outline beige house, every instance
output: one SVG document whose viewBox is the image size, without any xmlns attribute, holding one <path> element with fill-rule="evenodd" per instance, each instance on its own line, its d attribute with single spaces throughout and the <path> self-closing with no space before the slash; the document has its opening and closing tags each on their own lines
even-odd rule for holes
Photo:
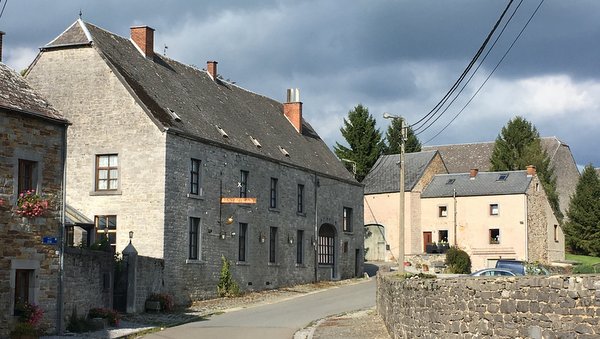
<svg viewBox="0 0 600 339">
<path fill-rule="evenodd" d="M 535 167 L 531 166 L 525 171 L 493 172 L 480 172 L 473 170 L 467 173 L 436 175 L 421 195 L 421 239 L 412 238 L 412 248 L 418 248 L 425 254 L 428 243 L 439 242 L 448 242 L 464 249 L 471 257 L 473 270 L 494 266 L 498 259 L 516 259 L 534 262 L 550 263 L 557 260 L 564 260 L 564 234 L 551 208 L 541 184 L 535 172 Z"/>
<path fill-rule="evenodd" d="M 575 188 L 579 179 L 580 174 L 570 149 L 569 145 L 554 136 L 550 137 L 541 137 L 541 143 L 550 158 L 550 164 L 553 169 L 556 180 L 556 191 L 558 195 L 560 208 L 561 212 L 566 216 L 566 210 L 568 209 L 571 196 L 575 193 Z M 463 173 L 467 172 L 471 169 L 477 168 L 481 171 L 489 171 L 491 166 L 490 160 L 495 144 L 492 140 L 491 142 L 486 142 L 459 144 L 426 146 L 423 147 L 423 151 L 428 151 L 435 150 L 439 151 L 448 169 L 448 173 Z"/>
<path fill-rule="evenodd" d="M 373 261 L 394 261 L 398 257 L 399 197 L 399 155 L 385 155 L 380 157 L 362 183 L 365 185 L 364 200 L 365 246 L 365 259 Z M 405 161 L 406 165 L 404 193 L 405 197 L 405 253 L 421 253 L 420 241 L 421 237 L 421 193 L 436 174 L 448 172 L 440 155 L 437 151 L 429 151 L 406 154 Z"/>
</svg>

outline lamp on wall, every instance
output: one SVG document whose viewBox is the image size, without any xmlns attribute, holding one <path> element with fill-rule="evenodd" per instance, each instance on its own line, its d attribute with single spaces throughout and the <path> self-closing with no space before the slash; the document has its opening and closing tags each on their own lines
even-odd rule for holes
<svg viewBox="0 0 600 339">
<path fill-rule="evenodd" d="M 263 231 L 259 232 L 259 241 L 260 243 L 264 243 L 266 239 L 265 240 L 265 235 L 261 232 Z"/>
<path fill-rule="evenodd" d="M 311 243 L 314 248 L 316 245 L 315 237 L 313 236 L 311 236 Z"/>
<path fill-rule="evenodd" d="M 131 244 L 134 232 L 133 231 L 129 231 L 129 241 L 130 241 L 129 243 Z"/>
<path fill-rule="evenodd" d="M 294 240 L 294 238 L 288 234 L 288 242 L 289 244 L 293 244 Z"/>
</svg>

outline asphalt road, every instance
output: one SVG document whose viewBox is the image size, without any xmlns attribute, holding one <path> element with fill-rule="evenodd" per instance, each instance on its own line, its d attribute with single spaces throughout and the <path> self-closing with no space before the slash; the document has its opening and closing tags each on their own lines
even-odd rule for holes
<svg viewBox="0 0 600 339">
<path fill-rule="evenodd" d="M 376 282 L 374 278 L 364 282 L 330 289 L 271 304 L 247 308 L 214 316 L 207 320 L 191 323 L 167 329 L 144 337 L 150 339 L 157 339 L 170 338 L 174 339 L 197 338 L 226 338 L 230 339 L 243 338 L 254 338 L 269 339 L 292 338 L 295 332 L 307 326 L 311 322 L 328 316 L 375 306 L 375 298 Z"/>
</svg>

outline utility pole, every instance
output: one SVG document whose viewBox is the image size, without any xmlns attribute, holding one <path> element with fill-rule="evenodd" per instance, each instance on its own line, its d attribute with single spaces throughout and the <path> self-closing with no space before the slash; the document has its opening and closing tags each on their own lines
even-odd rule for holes
<svg viewBox="0 0 600 339">
<path fill-rule="evenodd" d="M 400 152 L 399 175 L 400 175 L 399 182 L 399 214 L 398 245 L 398 273 L 404 273 L 405 249 L 404 243 L 405 239 L 405 162 L 405 151 L 406 131 L 405 120 L 400 116 L 395 116 L 385 112 L 383 116 L 386 119 L 400 119 L 401 123 L 401 133 Z"/>
</svg>

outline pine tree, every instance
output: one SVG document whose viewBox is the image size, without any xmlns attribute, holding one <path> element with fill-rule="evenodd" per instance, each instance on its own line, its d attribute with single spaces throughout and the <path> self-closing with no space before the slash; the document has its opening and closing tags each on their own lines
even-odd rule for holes
<svg viewBox="0 0 600 339">
<path fill-rule="evenodd" d="M 401 119 L 393 119 L 387 130 L 386 135 L 387 145 L 384 152 L 386 154 L 400 154 L 401 130 Z M 405 153 L 421 152 L 421 144 L 411 127 L 407 127 L 407 139 L 405 143 Z"/>
<path fill-rule="evenodd" d="M 495 146 L 490 160 L 492 165 L 491 171 L 501 171 L 524 170 L 528 165 L 532 165 L 536 166 L 537 173 L 541 181 L 550 203 L 555 214 L 559 220 L 563 217 L 559 205 L 558 196 L 556 190 L 556 180 L 553 173 L 553 169 L 550 165 L 550 159 L 546 152 L 542 146 L 538 131 L 528 120 L 518 116 L 509 121 L 502 129 L 495 142 Z"/>
<path fill-rule="evenodd" d="M 600 178 L 591 164 L 586 166 L 577 184 L 575 193 L 570 202 L 569 208 L 567 212 L 568 220 L 564 225 L 564 229 L 567 247 L 572 253 L 595 256 L 600 256 Z"/>
<path fill-rule="evenodd" d="M 369 113 L 367 108 L 359 104 L 353 110 L 349 111 L 347 119 L 344 119 L 344 125 L 340 130 L 343 136 L 350 147 L 346 147 L 336 142 L 333 150 L 339 159 L 346 159 L 356 163 L 356 179 L 361 182 L 382 153 L 384 146 L 382 139 L 381 133 L 376 127 L 376 121 Z"/>
</svg>

